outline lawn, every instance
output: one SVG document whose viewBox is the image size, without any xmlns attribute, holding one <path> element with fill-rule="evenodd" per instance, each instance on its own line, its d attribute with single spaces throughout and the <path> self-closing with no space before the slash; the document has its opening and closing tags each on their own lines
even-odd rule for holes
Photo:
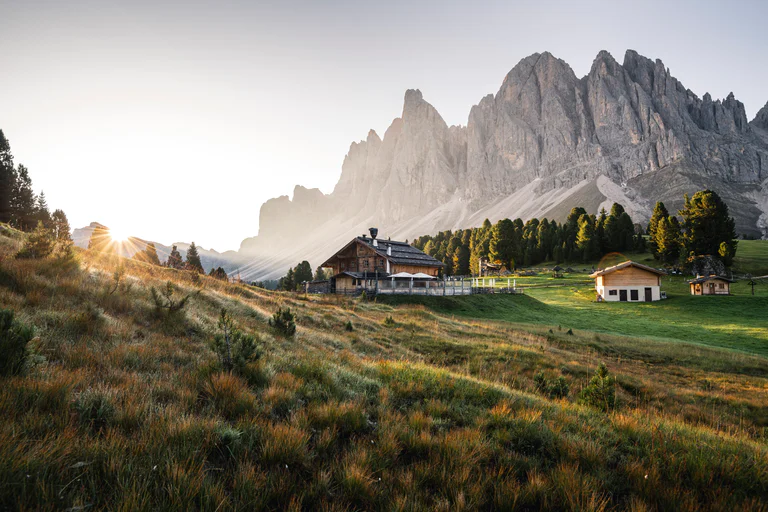
<svg viewBox="0 0 768 512">
<path fill-rule="evenodd" d="M 652 303 L 595 303 L 593 287 L 581 284 L 571 286 L 526 288 L 528 281 L 540 286 L 547 281 L 568 281 L 541 277 L 536 278 L 517 278 L 517 286 L 525 288 L 525 295 L 480 295 L 460 297 L 431 298 L 400 296 L 384 299 L 396 304 L 420 303 L 444 313 L 552 328 L 575 329 L 655 340 L 681 342 L 711 346 L 768 356 L 768 290 L 765 285 L 756 287 L 756 295 L 752 297 L 750 287 L 743 281 L 733 284 L 733 296 L 699 297 L 688 295 L 688 285 L 682 277 L 665 277 L 661 288 L 668 293 L 668 299 Z M 574 282 L 582 284 L 584 276 L 571 276 Z"/>
</svg>

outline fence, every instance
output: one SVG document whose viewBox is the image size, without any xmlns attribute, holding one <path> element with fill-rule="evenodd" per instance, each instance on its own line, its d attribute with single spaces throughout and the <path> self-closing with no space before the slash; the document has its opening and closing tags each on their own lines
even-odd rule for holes
<svg viewBox="0 0 768 512">
<path fill-rule="evenodd" d="M 445 281 L 409 282 L 397 281 L 393 284 L 390 280 L 381 280 L 370 285 L 336 289 L 335 294 L 358 296 L 364 293 L 368 296 L 383 295 L 407 295 L 430 296 L 457 296 L 479 294 L 523 294 L 522 289 L 511 287 L 483 286 L 478 282 L 467 281 L 463 280 Z"/>
</svg>

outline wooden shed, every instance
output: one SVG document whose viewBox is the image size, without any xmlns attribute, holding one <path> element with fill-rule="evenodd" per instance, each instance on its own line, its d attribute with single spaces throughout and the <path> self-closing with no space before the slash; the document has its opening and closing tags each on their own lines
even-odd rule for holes
<svg viewBox="0 0 768 512">
<path fill-rule="evenodd" d="M 693 280 L 688 281 L 690 286 L 691 295 L 730 295 L 730 284 L 734 281 L 730 279 L 722 276 L 711 275 L 709 276 L 700 276 Z"/>
<path fill-rule="evenodd" d="M 598 302 L 605 301 L 636 302 L 647 302 L 661 300 L 660 284 L 662 276 L 667 274 L 663 271 L 631 261 L 627 261 L 622 263 L 596 272 L 590 275 L 595 281 L 595 288 Z"/>
</svg>

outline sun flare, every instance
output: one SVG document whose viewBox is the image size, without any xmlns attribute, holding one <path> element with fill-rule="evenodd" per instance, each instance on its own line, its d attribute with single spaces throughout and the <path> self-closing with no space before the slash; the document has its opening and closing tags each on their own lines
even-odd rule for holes
<svg viewBox="0 0 768 512">
<path fill-rule="evenodd" d="M 110 238 L 115 242 L 124 242 L 128 240 L 130 236 L 127 231 L 122 229 L 118 228 L 116 229 L 110 229 Z"/>
</svg>

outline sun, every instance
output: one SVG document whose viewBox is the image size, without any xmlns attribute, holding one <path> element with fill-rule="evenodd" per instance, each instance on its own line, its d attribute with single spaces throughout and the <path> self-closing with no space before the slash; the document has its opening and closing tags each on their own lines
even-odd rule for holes
<svg viewBox="0 0 768 512">
<path fill-rule="evenodd" d="M 120 242 L 124 242 L 128 240 L 130 236 L 127 231 L 123 230 L 124 229 L 118 228 L 114 229 L 110 228 L 110 237 L 112 241 L 120 243 Z"/>
</svg>

